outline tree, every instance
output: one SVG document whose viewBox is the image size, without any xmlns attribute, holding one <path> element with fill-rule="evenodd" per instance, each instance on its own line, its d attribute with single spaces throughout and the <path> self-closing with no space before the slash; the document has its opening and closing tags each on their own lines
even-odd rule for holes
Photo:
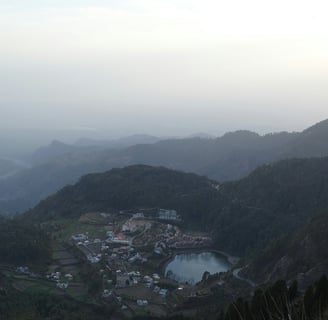
<svg viewBox="0 0 328 320">
<path fill-rule="evenodd" d="M 205 271 L 202 276 L 202 281 L 206 281 L 209 277 L 210 276 L 210 272 L 206 271 Z"/>
</svg>

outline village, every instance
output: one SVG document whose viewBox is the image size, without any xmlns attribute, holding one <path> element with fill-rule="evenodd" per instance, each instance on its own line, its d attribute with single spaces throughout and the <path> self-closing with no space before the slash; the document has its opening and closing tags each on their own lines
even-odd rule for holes
<svg viewBox="0 0 328 320">
<path fill-rule="evenodd" d="M 64 240 L 64 247 L 54 252 L 55 263 L 44 276 L 37 275 L 52 283 L 59 290 L 67 292 L 87 292 L 85 280 L 81 279 L 81 260 L 82 266 L 89 266 L 88 272 L 92 275 L 92 294 L 106 303 L 118 305 L 122 313 L 127 317 L 145 313 L 164 316 L 175 307 L 187 298 L 202 295 L 196 287 L 186 283 L 179 283 L 165 276 L 165 266 L 179 250 L 200 250 L 211 247 L 212 239 L 204 234 L 194 234 L 183 232 L 181 228 L 183 223 L 176 210 L 157 209 L 159 210 L 129 212 L 121 211 L 117 213 L 95 212 L 82 214 L 78 222 L 69 226 L 55 227 L 54 238 Z M 17 267 L 16 274 L 31 276 L 32 272 L 26 267 Z"/>
</svg>

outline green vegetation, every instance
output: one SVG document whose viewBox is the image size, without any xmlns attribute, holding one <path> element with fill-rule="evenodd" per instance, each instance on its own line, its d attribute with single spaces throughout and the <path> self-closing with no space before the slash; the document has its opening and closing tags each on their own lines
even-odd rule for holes
<svg viewBox="0 0 328 320">
<path fill-rule="evenodd" d="M 312 282 L 328 269 L 328 236 L 327 232 L 328 220 L 328 211 L 324 210 L 319 214 L 315 216 L 303 227 L 285 237 L 274 242 L 265 250 L 258 252 L 244 271 L 244 274 L 260 283 L 265 282 L 272 282 L 278 279 L 295 279 L 298 275 L 302 275 L 304 283 Z"/>
<path fill-rule="evenodd" d="M 114 310 L 112 306 L 103 306 L 89 305 L 85 303 L 81 303 L 71 298 L 67 295 L 50 294 L 45 292 L 25 293 L 20 292 L 11 288 L 7 288 L 0 291 L 0 309 L 1 319 L 12 320 L 42 320 L 46 319 L 53 320 L 102 320 L 109 319 Z"/>
<path fill-rule="evenodd" d="M 82 223 L 76 219 L 72 219 L 68 218 L 66 219 L 62 218 L 57 220 L 47 223 L 44 227 L 51 230 L 53 235 L 57 241 L 61 241 L 65 242 L 65 241 L 69 240 L 72 235 L 80 233 L 86 233 L 92 238 L 104 237 L 105 231 L 103 228 L 99 228 L 99 226 L 89 225 L 91 224 Z"/>
<path fill-rule="evenodd" d="M 213 186 L 214 182 L 204 177 L 200 177 L 194 174 L 188 174 L 175 171 L 164 168 L 157 168 L 146 166 L 132 166 L 122 169 L 114 169 L 108 172 L 100 174 L 95 174 L 84 176 L 75 186 L 69 186 L 64 188 L 54 195 L 43 201 L 36 207 L 26 213 L 23 217 L 26 220 L 38 222 L 61 218 L 78 218 L 82 213 L 96 211 L 116 211 L 124 209 L 137 209 L 141 207 L 146 207 L 150 208 L 155 207 L 174 208 L 183 214 L 184 218 L 193 222 L 193 218 L 197 219 L 197 224 L 199 223 L 200 213 L 206 214 L 220 198 L 220 194 Z"/>
<path fill-rule="evenodd" d="M 264 290 L 258 289 L 250 300 L 239 298 L 228 307 L 225 315 L 219 317 L 220 320 L 262 320 L 266 319 L 297 320 L 314 320 L 327 319 L 328 313 L 328 281 L 326 276 L 322 276 L 320 280 L 311 285 L 303 295 L 297 291 L 297 283 L 295 282 L 288 288 L 285 282 L 281 280 L 277 281 L 274 285 Z"/>
<path fill-rule="evenodd" d="M 26 264 L 45 264 L 50 258 L 51 252 L 50 239 L 43 231 L 36 227 L 30 225 L 26 225 L 13 220 L 9 220 L 0 218 L 0 251 L 1 263 Z"/>
</svg>

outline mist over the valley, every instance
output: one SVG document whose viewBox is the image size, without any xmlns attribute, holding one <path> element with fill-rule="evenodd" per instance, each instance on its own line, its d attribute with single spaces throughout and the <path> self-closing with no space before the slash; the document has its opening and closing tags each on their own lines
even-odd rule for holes
<svg viewBox="0 0 328 320">
<path fill-rule="evenodd" d="M 0 0 L 0 320 L 7 320 L 257 320 L 326 320 L 328 315 L 328 2 L 324 0 L 226 0 Z"/>
</svg>

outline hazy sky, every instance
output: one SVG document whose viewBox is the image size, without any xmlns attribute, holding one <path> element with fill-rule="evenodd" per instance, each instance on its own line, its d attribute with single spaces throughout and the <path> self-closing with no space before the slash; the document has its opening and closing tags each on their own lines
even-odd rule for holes
<svg viewBox="0 0 328 320">
<path fill-rule="evenodd" d="M 263 132 L 282 130 L 299 130 L 313 123 L 328 117 L 328 1 L 318 0 L 157 0 L 0 0 L 0 128 L 28 128 L 108 130 L 115 135 L 146 132 L 159 135 L 186 134 L 200 131 L 218 134 L 224 131 L 245 128 Z"/>
</svg>

